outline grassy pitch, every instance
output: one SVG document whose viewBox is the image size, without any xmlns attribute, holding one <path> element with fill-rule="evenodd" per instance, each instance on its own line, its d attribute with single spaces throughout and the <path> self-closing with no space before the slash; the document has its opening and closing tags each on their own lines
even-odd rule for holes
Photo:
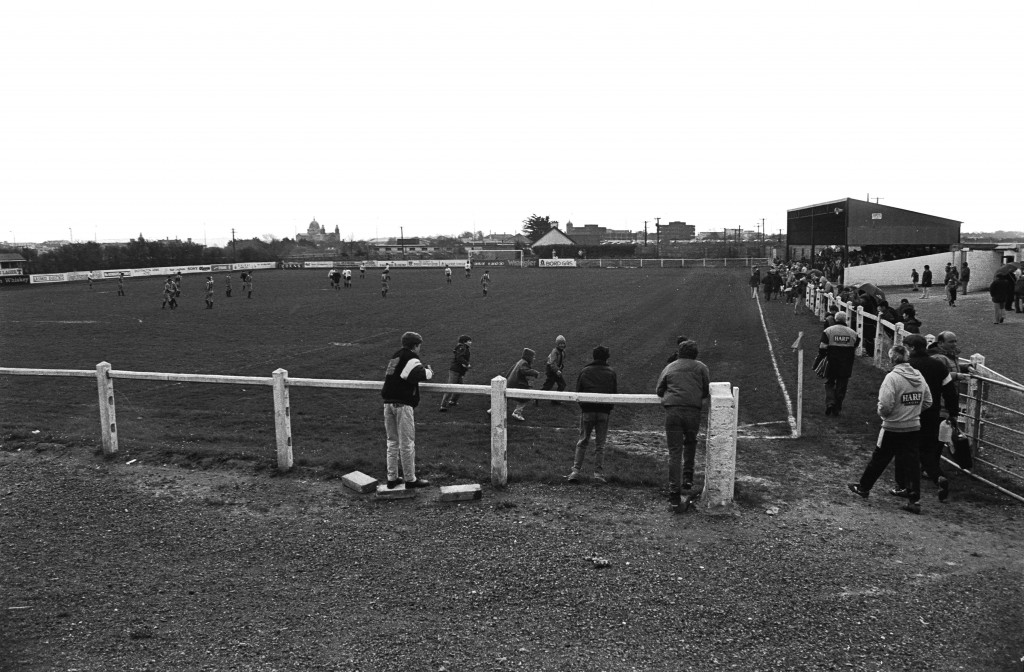
<svg viewBox="0 0 1024 672">
<path fill-rule="evenodd" d="M 282 367 L 293 377 L 382 380 L 384 367 L 406 329 L 424 335 L 423 361 L 432 365 L 438 382 L 444 382 L 453 347 L 461 333 L 473 337 L 471 383 L 486 384 L 494 375 L 505 375 L 526 346 L 536 350 L 539 370 L 559 334 L 568 340 L 565 373 L 570 389 L 598 343 L 608 347 L 624 393 L 653 393 L 657 378 L 681 333 L 697 341 L 714 381 L 727 381 L 740 388 L 740 423 L 788 431 L 786 406 L 771 362 L 755 302 L 749 300 L 746 269 L 493 269 L 489 296 L 483 296 L 478 268 L 468 280 L 459 271 L 449 286 L 440 270 L 393 270 L 388 298 L 381 297 L 379 276 L 355 277 L 351 289 L 331 290 L 325 270 L 257 271 L 252 299 L 245 297 L 235 276 L 232 299 L 224 296 L 224 273 L 217 276 L 214 309 L 205 310 L 202 276 L 185 276 L 178 310 L 161 309 L 162 279 L 131 279 L 122 298 L 113 282 L 29 287 L 0 293 L 0 364 L 7 367 L 92 369 L 102 360 L 119 370 L 265 376 Z M 270 387 L 115 380 L 120 447 L 124 456 L 156 451 L 162 459 L 245 460 L 270 467 L 275 455 Z M 346 472 L 356 468 L 377 475 L 383 470 L 384 446 L 380 396 L 376 392 L 292 388 L 292 425 L 296 462 Z M 10 437 L 37 431 L 60 442 L 92 447 L 99 445 L 97 394 L 90 378 L 0 377 L 0 429 Z M 465 396 L 453 412 L 438 413 L 439 395 L 430 392 L 417 410 L 418 462 L 437 478 L 489 479 L 489 425 L 486 396 Z M 526 408 L 527 421 L 509 426 L 510 479 L 556 479 L 569 472 L 578 424 L 577 406 L 543 404 Z M 663 414 L 658 406 L 616 406 L 606 467 L 620 483 L 662 482 Z"/>
</svg>

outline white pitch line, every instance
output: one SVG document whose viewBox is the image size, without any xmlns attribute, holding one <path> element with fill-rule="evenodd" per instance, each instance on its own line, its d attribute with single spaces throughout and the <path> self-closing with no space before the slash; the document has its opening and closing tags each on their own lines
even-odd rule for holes
<svg viewBox="0 0 1024 672">
<path fill-rule="evenodd" d="M 792 403 L 776 360 L 773 347 L 767 330 L 760 299 L 756 299 L 762 325 L 772 362 L 777 378 L 779 384 L 785 400 L 788 416 L 788 421 L 791 431 L 791 438 L 796 438 L 797 434 L 796 429 L 796 420 L 794 416 Z"/>
</svg>

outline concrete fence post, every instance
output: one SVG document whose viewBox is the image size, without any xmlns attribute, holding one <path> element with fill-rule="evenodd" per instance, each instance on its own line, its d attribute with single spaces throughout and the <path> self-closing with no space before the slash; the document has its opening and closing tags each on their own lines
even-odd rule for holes
<svg viewBox="0 0 1024 672">
<path fill-rule="evenodd" d="M 497 376 L 491 380 L 490 408 L 491 434 L 491 475 L 492 485 L 496 487 L 506 487 L 508 475 L 507 458 L 507 400 L 506 396 L 507 380 L 501 376 Z"/>
<path fill-rule="evenodd" d="M 904 325 L 901 321 L 895 325 L 893 342 L 893 346 L 899 345 L 903 344 L 905 334 L 904 329 Z"/>
<path fill-rule="evenodd" d="M 293 459 L 292 440 L 290 422 L 290 405 L 287 384 L 288 371 L 282 368 L 273 371 L 274 416 L 276 435 L 278 469 L 287 470 L 293 467 Z"/>
<path fill-rule="evenodd" d="M 97 364 L 96 371 L 103 451 L 105 455 L 112 455 L 118 453 L 118 442 L 116 426 L 116 413 L 113 380 L 110 375 L 111 365 L 105 361 Z"/>
<path fill-rule="evenodd" d="M 734 392 L 729 382 L 717 382 L 710 385 L 710 408 L 708 422 L 705 483 L 701 505 L 710 511 L 721 510 L 732 505 L 734 496 L 738 407 L 738 389 Z"/>
</svg>

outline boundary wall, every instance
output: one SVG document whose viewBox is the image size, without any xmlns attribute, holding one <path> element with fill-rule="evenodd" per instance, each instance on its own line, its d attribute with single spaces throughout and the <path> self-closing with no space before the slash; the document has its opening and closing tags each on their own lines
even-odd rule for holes
<svg viewBox="0 0 1024 672">
<path fill-rule="evenodd" d="M 300 387 L 367 390 L 379 393 L 381 381 L 290 378 L 286 370 L 279 368 L 268 377 L 142 372 L 114 370 L 108 362 L 100 362 L 94 370 L 0 368 L 0 375 L 80 377 L 96 378 L 103 452 L 110 456 L 119 452 L 114 389 L 114 379 L 190 382 L 264 386 L 272 388 L 278 469 L 287 470 L 293 466 L 293 440 L 291 431 L 289 387 Z M 429 392 L 490 396 L 491 406 L 490 420 L 491 480 L 495 487 L 506 487 L 508 477 L 507 444 L 508 399 L 660 405 L 660 398 L 653 394 L 607 394 L 547 391 L 530 389 L 507 388 L 507 379 L 498 375 L 487 385 L 420 383 L 421 390 Z M 731 506 L 734 492 L 739 390 L 727 382 L 712 383 L 705 460 L 706 477 L 701 506 L 711 510 L 720 510 Z"/>
<path fill-rule="evenodd" d="M 912 268 L 922 273 L 924 264 L 930 265 L 933 275 L 933 286 L 941 288 L 944 278 L 944 268 L 947 263 L 954 264 L 959 271 L 965 261 L 971 269 L 971 279 L 967 291 L 986 291 L 996 272 L 1003 264 L 1006 257 L 1014 257 L 1015 262 L 1024 259 L 1024 253 L 1020 250 L 973 250 L 965 248 L 962 250 L 856 266 L 851 266 L 844 269 L 844 286 L 859 282 L 870 282 L 876 285 L 910 285 Z"/>
<path fill-rule="evenodd" d="M 31 284 L 46 284 L 92 280 L 115 280 L 123 273 L 125 278 L 138 277 L 164 277 L 181 273 L 182 275 L 244 270 L 273 269 L 277 267 L 276 262 L 248 262 L 244 263 L 176 266 L 118 269 L 108 269 L 96 271 L 89 271 L 43 274 L 33 274 L 29 276 Z"/>
</svg>

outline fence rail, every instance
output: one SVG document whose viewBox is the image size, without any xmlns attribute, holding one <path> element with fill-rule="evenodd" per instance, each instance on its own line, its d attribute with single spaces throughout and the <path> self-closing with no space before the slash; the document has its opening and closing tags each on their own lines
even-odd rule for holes
<svg viewBox="0 0 1024 672">
<path fill-rule="evenodd" d="M 287 470 L 293 466 L 293 444 L 291 430 L 289 388 L 299 387 L 380 391 L 381 381 L 291 378 L 285 369 L 276 369 L 270 377 L 123 371 L 114 369 L 106 362 L 100 362 L 94 370 L 0 368 L 0 375 L 27 376 L 95 377 L 98 389 L 103 452 L 110 456 L 119 452 L 113 380 L 117 379 L 269 386 L 273 388 L 275 429 L 278 469 Z M 452 393 L 489 396 L 491 401 L 491 478 L 493 486 L 504 487 L 507 483 L 507 399 L 652 405 L 661 403 L 655 394 L 609 394 L 549 391 L 507 387 L 506 378 L 497 376 L 487 385 L 420 383 L 424 392 Z M 705 506 L 712 508 L 725 506 L 732 502 L 735 472 L 735 454 L 737 434 L 739 389 L 726 382 L 711 383 L 711 400 L 708 424 L 708 450 Z"/>
</svg>

